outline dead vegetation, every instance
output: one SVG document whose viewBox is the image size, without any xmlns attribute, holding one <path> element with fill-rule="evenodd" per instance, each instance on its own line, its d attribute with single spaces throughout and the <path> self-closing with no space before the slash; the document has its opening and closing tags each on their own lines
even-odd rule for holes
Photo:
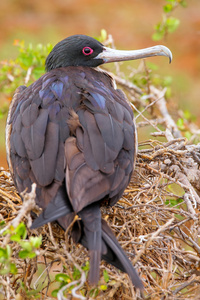
<svg viewBox="0 0 200 300">
<path fill-rule="evenodd" d="M 193 144 L 184 138 L 168 112 L 165 96 L 165 89 L 160 90 L 149 84 L 147 88 L 149 97 L 149 103 L 145 105 L 141 96 L 144 92 L 127 80 L 115 74 L 115 80 L 126 91 L 131 104 L 138 113 L 137 118 L 137 127 L 152 126 L 154 139 L 140 142 L 135 171 L 130 183 L 119 202 L 113 208 L 102 207 L 103 218 L 107 220 L 123 248 L 137 269 L 144 283 L 145 288 L 143 296 L 139 291 L 135 291 L 127 275 L 105 263 L 101 263 L 101 276 L 96 299 L 200 299 L 200 246 L 199 239 L 200 172 L 199 168 L 200 160 L 200 144 Z M 14 276 L 7 275 L 0 277 L 0 299 L 52 299 L 51 291 L 56 288 L 54 280 L 55 274 L 61 272 L 73 277 L 74 265 L 81 272 L 81 278 L 70 282 L 59 291 L 57 299 L 93 299 L 95 294 L 87 284 L 85 273 L 81 268 L 88 259 L 87 252 L 82 246 L 74 244 L 58 225 L 54 223 L 32 231 L 28 231 L 29 236 L 42 234 L 43 243 L 36 259 L 18 259 L 19 245 L 12 242 L 13 259 L 18 269 L 18 274 Z M 22 220 L 30 225 L 30 204 L 34 195 L 34 189 L 23 204 L 14 187 L 8 172 L 2 170 L 0 174 L 0 219 L 6 221 L 7 226 L 16 225 Z M 0 247 L 4 248 L 9 241 L 9 237 L 0 235 Z M 27 291 L 40 290 L 40 296 L 28 296 Z M 105 284 L 103 273 L 106 268 L 110 280 Z M 192 126 L 191 131 L 193 135 L 192 140 L 196 137 L 197 131 Z M 20 279 L 24 284 L 24 290 L 19 286 Z M 101 290 L 100 285 L 106 285 L 107 289 Z M 138 112 L 138 107 L 143 107 L 142 112 Z M 159 136 L 164 137 L 164 142 L 159 140 Z M 150 118 L 145 116 L 145 112 L 149 114 Z M 162 124 L 162 130 L 157 125 Z M 69 288 L 73 283 L 74 289 Z M 139 123 L 139 117 L 143 119 Z"/>
</svg>

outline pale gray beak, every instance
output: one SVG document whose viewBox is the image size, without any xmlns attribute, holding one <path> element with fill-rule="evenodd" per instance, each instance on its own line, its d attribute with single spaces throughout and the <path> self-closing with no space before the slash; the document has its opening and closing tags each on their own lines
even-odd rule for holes
<svg viewBox="0 0 200 300">
<path fill-rule="evenodd" d="M 104 46 L 103 51 L 96 56 L 95 59 L 101 59 L 106 63 L 123 61 L 134 60 L 148 57 L 157 56 L 165 56 L 169 58 L 169 63 L 171 63 L 172 59 L 172 54 L 170 50 L 166 47 L 162 45 L 159 45 L 155 46 L 138 50 L 127 50 L 129 51 L 123 50 L 116 50 L 111 48 L 105 47 Z"/>
</svg>

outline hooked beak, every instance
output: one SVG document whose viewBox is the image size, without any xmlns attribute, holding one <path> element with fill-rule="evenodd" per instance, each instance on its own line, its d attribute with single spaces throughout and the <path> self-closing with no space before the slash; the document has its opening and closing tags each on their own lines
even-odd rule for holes
<svg viewBox="0 0 200 300">
<path fill-rule="evenodd" d="M 169 58 L 169 63 L 171 63 L 172 59 L 172 54 L 170 50 L 166 47 L 162 45 L 158 45 L 156 46 L 155 46 L 138 50 L 131 50 L 125 51 L 127 50 L 116 50 L 111 48 L 105 47 L 104 46 L 103 51 L 96 56 L 95 59 L 102 59 L 104 63 L 116 62 L 123 61 L 134 60 L 148 57 L 157 56 L 165 56 Z"/>
</svg>

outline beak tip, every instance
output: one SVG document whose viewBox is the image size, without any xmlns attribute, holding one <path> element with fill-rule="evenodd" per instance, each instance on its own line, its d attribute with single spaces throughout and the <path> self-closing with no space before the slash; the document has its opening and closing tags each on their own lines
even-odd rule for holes
<svg viewBox="0 0 200 300">
<path fill-rule="evenodd" d="M 173 57 L 172 53 L 169 48 L 166 48 L 168 47 L 161 45 L 156 46 L 160 49 L 160 55 L 162 55 L 168 57 L 169 61 L 169 65 L 172 61 Z"/>
<path fill-rule="evenodd" d="M 164 49 L 165 54 L 169 59 L 169 65 L 171 63 L 173 58 L 172 53 L 169 48 L 168 48 L 164 46 L 161 46 L 165 48 Z"/>
<path fill-rule="evenodd" d="M 173 57 L 171 52 L 170 50 L 169 60 L 169 64 L 171 64 Z"/>
</svg>

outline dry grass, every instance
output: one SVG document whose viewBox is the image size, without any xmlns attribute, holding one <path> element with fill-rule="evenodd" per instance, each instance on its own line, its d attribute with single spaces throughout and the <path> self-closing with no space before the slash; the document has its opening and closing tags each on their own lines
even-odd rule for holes
<svg viewBox="0 0 200 300">
<path fill-rule="evenodd" d="M 130 82 L 115 76 L 116 81 L 125 89 L 129 98 L 136 110 L 141 104 L 152 117 L 150 121 L 143 114 L 139 113 L 143 120 L 137 123 L 138 127 L 149 125 L 153 127 L 156 140 L 150 140 L 140 143 L 136 164 L 136 168 L 131 181 L 120 201 L 112 208 L 102 207 L 102 215 L 109 223 L 121 245 L 136 268 L 144 283 L 145 288 L 143 296 L 139 291 L 135 291 L 127 275 L 102 261 L 101 268 L 100 285 L 105 285 L 103 270 L 107 270 L 110 278 L 105 291 L 99 290 L 98 299 L 200 299 L 200 250 L 199 237 L 200 173 L 199 169 L 200 159 L 199 155 L 200 145 L 189 144 L 182 136 L 168 112 L 165 99 L 165 90 L 160 91 L 149 84 L 147 88 L 150 94 L 150 103 L 145 106 L 141 97 L 142 91 Z M 84 273 L 80 268 L 88 260 L 87 251 L 81 246 L 73 243 L 58 225 L 54 223 L 32 231 L 28 231 L 29 236 L 42 234 L 43 244 L 36 259 L 29 259 L 23 260 L 18 258 L 19 245 L 12 242 L 13 260 L 18 268 L 18 274 L 14 276 L 0 276 L 0 295 L 6 299 L 27 299 L 27 294 L 20 288 L 19 281 L 22 280 L 26 289 L 30 291 L 39 288 L 41 292 L 39 297 L 35 296 L 31 299 L 51 299 L 51 290 L 56 288 L 54 280 L 55 273 L 64 272 L 72 276 L 75 266 L 81 271 L 82 277 L 74 284 L 82 290 L 87 299 L 93 299 L 90 294 L 91 288 L 85 280 Z M 8 224 L 18 224 L 21 220 L 30 223 L 29 207 L 23 205 L 14 187 L 8 172 L 2 170 L 0 174 L 0 218 Z M 66 289 L 58 294 L 58 299 L 83 299 L 79 290 L 74 294 Z M 9 241 L 8 237 L 0 236 L 0 247 L 5 247 Z M 165 137 L 165 142 L 156 141 L 158 136 Z M 31 204 L 35 191 L 27 197 Z M 163 124 L 163 132 L 158 128 L 157 124 Z M 80 295 L 75 298 L 76 293 Z"/>
<path fill-rule="evenodd" d="M 199 173 L 193 152 L 196 147 L 187 146 L 184 140 L 179 139 L 169 143 L 162 143 L 154 141 L 145 142 L 150 146 L 147 150 L 141 150 L 138 155 L 135 172 L 129 186 L 116 206 L 111 208 L 102 208 L 103 217 L 108 221 L 122 246 L 137 269 L 145 285 L 144 298 L 149 299 L 197 299 L 200 291 L 200 257 L 199 232 L 199 213 L 197 209 L 199 205 L 199 197 L 191 184 L 187 185 L 179 176 L 179 172 L 187 180 L 190 175 L 190 171 Z M 2 291 L 6 294 L 10 293 L 10 299 L 14 299 L 19 290 L 18 280 L 21 278 L 28 290 L 38 286 L 43 287 L 43 299 L 48 299 L 47 287 L 51 290 L 52 273 L 63 272 L 66 265 L 68 274 L 72 274 L 74 263 L 81 267 L 88 258 L 87 253 L 82 246 L 77 246 L 67 237 L 64 241 L 64 233 L 56 223 L 33 231 L 28 234 L 43 234 L 43 246 L 37 259 L 23 260 L 18 258 L 19 246 L 14 243 L 12 247 L 14 261 L 18 267 L 18 275 L 13 276 L 3 276 L 0 280 L 3 285 Z M 98 297 L 100 299 L 141 299 L 139 292 L 135 292 L 127 275 L 120 272 L 109 265 L 102 263 L 101 270 L 107 269 L 110 277 L 106 291 L 101 291 Z M 8 222 L 17 217 L 22 206 L 21 200 L 17 194 L 8 173 L 2 170 L 0 180 L 1 187 L 0 192 L 1 202 L 0 206 L 1 218 Z M 45 271 L 37 281 L 35 273 L 39 268 Z M 0 246 L 5 246 L 5 237 L 1 237 Z M 83 288 L 89 292 L 91 288 L 84 282 Z M 101 271 L 101 284 L 105 284 Z M 23 219 L 27 221 L 27 216 Z"/>
<path fill-rule="evenodd" d="M 200 291 L 200 269 L 199 222 L 199 214 L 197 208 L 199 204 L 199 199 L 197 195 L 193 195 L 192 185 L 186 185 L 181 178 L 177 177 L 179 172 L 176 168 L 181 169 L 181 175 L 188 178 L 190 170 L 199 172 L 193 154 L 197 146 L 187 146 L 184 139 L 176 139 L 170 142 L 162 143 L 155 141 L 150 141 L 145 143 L 150 148 L 139 151 L 136 168 L 129 186 L 116 206 L 111 208 L 102 208 L 103 217 L 108 221 L 120 243 L 137 269 L 145 285 L 144 298 L 149 299 L 197 299 Z M 43 234 L 43 246 L 37 259 L 28 260 L 17 259 L 19 248 L 18 244 L 13 244 L 13 258 L 18 267 L 18 273 L 15 277 L 9 276 L 1 278 L 5 294 L 9 291 L 11 300 L 19 291 L 18 279 L 23 279 L 25 286 L 29 289 L 37 288 L 38 285 L 43 287 L 43 299 L 48 299 L 47 287 L 51 291 L 52 279 L 52 273 L 63 272 L 66 265 L 68 274 L 72 274 L 74 264 L 82 266 L 88 258 L 87 253 L 82 246 L 77 246 L 67 237 L 64 241 L 64 233 L 56 223 L 33 231 L 28 234 Z M 111 280 L 107 284 L 107 290 L 100 292 L 98 299 L 141 299 L 140 293 L 134 290 L 127 275 L 120 272 L 109 265 L 102 263 L 101 270 L 107 269 Z M 0 175 L 0 190 L 1 202 L 0 206 L 1 218 L 8 223 L 18 216 L 22 203 L 7 172 L 2 171 Z M 34 274 L 39 269 L 45 270 L 39 281 Z M 5 236 L 0 241 L 0 247 L 5 246 Z M 91 288 L 84 282 L 84 289 L 89 292 Z M 101 284 L 105 284 L 101 271 Z M 186 162 L 190 162 L 190 167 L 187 166 Z M 25 222 L 28 216 L 24 218 Z"/>
</svg>

